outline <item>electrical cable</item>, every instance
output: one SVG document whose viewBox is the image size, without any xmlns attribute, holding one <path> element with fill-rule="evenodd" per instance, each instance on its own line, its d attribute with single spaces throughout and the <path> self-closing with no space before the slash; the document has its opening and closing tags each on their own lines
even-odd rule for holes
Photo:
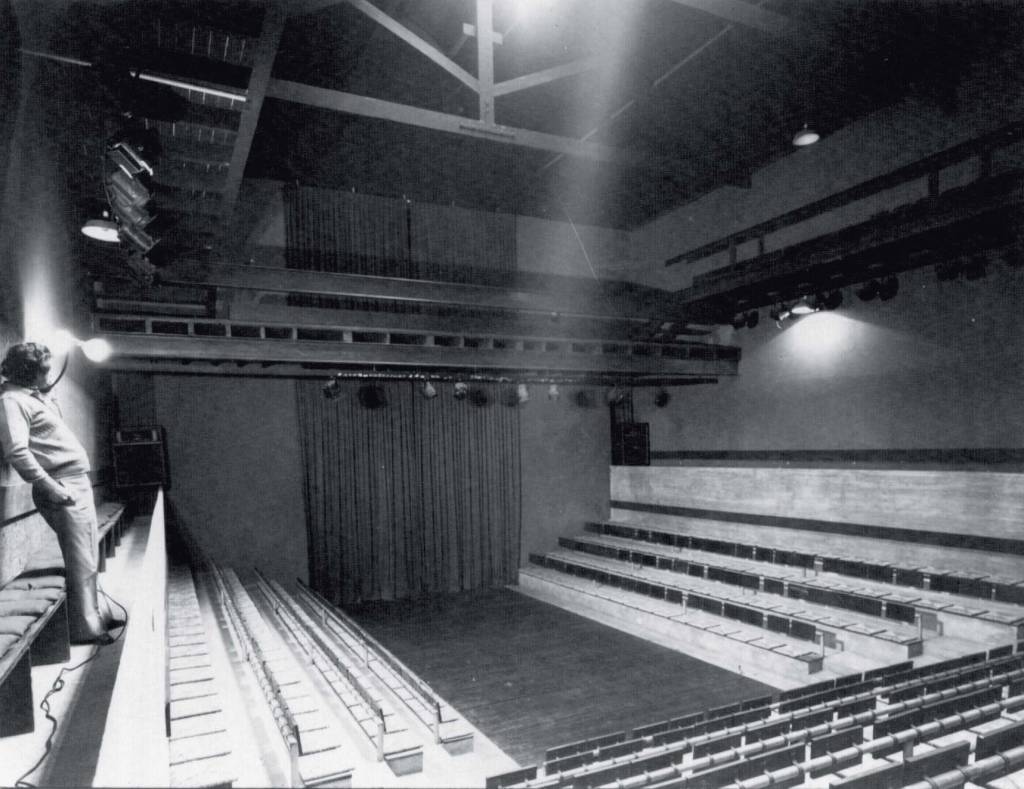
<svg viewBox="0 0 1024 789">
<path fill-rule="evenodd" d="M 46 739 L 43 752 L 39 759 L 12 784 L 15 789 L 36 789 L 37 785 L 26 780 L 28 776 L 40 768 L 52 749 L 54 737 L 58 727 L 58 719 L 51 714 L 49 699 L 65 687 L 64 676 L 80 669 L 98 656 L 101 646 L 95 645 L 89 657 L 73 667 L 63 667 L 46 694 L 40 702 L 39 709 L 43 711 L 46 718 L 51 724 L 51 730 Z M 120 603 L 100 588 L 97 591 L 109 602 L 117 606 L 124 614 L 125 625 L 121 629 L 121 633 L 110 643 L 115 643 L 122 638 L 126 630 L 129 618 L 126 608 Z"/>
<path fill-rule="evenodd" d="M 24 780 L 41 766 L 51 751 L 54 737 L 58 727 L 58 719 L 51 714 L 49 702 L 50 698 L 65 688 L 64 675 L 78 670 L 96 658 L 100 650 L 100 646 L 94 646 L 92 653 L 80 663 L 70 668 L 63 667 L 49 690 L 39 704 L 39 708 L 43 711 L 46 718 L 51 724 L 51 730 L 46 739 L 43 753 L 35 763 L 12 784 L 17 789 L 35 789 L 37 785 Z"/>
</svg>

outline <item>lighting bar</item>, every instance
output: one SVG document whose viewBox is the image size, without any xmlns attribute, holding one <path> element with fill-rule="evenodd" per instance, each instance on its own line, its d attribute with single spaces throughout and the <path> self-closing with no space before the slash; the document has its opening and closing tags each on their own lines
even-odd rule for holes
<svg viewBox="0 0 1024 789">
<path fill-rule="evenodd" d="M 181 80 L 161 76 L 150 72 L 137 71 L 133 74 L 140 80 L 186 90 L 244 103 L 248 100 L 246 95 L 186 82 Z M 93 67 L 92 63 L 83 59 L 26 49 L 19 50 L 22 54 L 67 64 L 85 67 Z"/>
</svg>

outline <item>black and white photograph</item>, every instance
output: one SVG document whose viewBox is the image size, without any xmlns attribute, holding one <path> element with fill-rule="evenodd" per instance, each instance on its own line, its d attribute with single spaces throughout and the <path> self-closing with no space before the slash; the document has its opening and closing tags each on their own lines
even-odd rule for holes
<svg viewBox="0 0 1024 789">
<path fill-rule="evenodd" d="M 459 789 L 1024 789 L 1024 3 L 1014 0 L 0 0 L 0 787 Z"/>
</svg>

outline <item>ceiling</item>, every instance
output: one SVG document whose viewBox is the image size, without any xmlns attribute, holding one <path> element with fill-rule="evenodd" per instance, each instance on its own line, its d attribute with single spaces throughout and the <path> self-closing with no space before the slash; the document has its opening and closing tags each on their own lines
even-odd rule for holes
<svg viewBox="0 0 1024 789">
<path fill-rule="evenodd" d="M 345 0 L 50 2 L 15 0 L 23 67 L 39 68 L 34 85 L 74 210 L 86 219 L 101 204 L 100 163 L 109 140 L 130 135 L 154 163 L 155 232 L 162 240 L 151 256 L 158 266 L 181 260 L 237 261 L 268 180 L 632 230 L 719 187 L 748 188 L 752 172 L 792 151 L 792 134 L 806 122 L 826 136 L 856 119 L 910 96 L 955 116 L 957 88 L 976 65 L 1016 45 L 1023 13 L 1015 3 L 876 0 L 764 0 Z M 732 296 L 705 304 L 704 317 L 725 315 L 738 301 Z M 738 306 L 768 302 L 745 282 Z M 478 39 L 477 13 L 491 16 L 492 37 Z"/>
</svg>

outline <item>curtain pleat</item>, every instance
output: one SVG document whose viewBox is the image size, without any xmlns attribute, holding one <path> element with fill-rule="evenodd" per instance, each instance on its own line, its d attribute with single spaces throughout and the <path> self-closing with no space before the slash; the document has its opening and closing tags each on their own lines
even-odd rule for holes
<svg viewBox="0 0 1024 789">
<path fill-rule="evenodd" d="M 485 386 L 487 405 L 453 399 L 453 384 L 437 384 L 438 396 L 429 400 L 421 396 L 414 382 L 379 382 L 387 398 L 385 407 L 370 410 L 359 403 L 358 390 L 366 382 L 344 381 L 340 398 L 325 400 L 318 381 L 296 381 L 296 395 L 304 463 L 304 498 L 308 536 L 310 579 L 313 587 L 338 604 L 377 599 L 395 599 L 503 585 L 515 581 L 520 541 L 521 487 L 518 411 L 499 402 L 497 386 Z"/>
</svg>

